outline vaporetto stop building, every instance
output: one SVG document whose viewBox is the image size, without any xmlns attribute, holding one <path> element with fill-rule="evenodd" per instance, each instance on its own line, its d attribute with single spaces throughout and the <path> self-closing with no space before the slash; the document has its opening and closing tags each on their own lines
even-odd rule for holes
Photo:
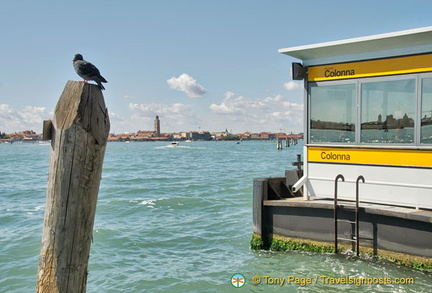
<svg viewBox="0 0 432 293">
<path fill-rule="evenodd" d="M 254 232 L 266 238 L 264 234 L 337 242 L 358 243 L 362 246 L 428 257 L 432 257 L 432 38 L 432 26 L 411 30 L 331 42 L 279 49 L 279 53 L 298 59 L 292 65 L 293 79 L 304 81 L 304 123 L 303 176 L 293 181 L 292 176 L 286 177 L 285 185 L 292 193 L 302 190 L 302 197 L 284 198 L 271 198 L 277 191 L 266 195 L 264 189 L 273 189 L 263 178 L 255 181 L 254 198 L 255 212 L 262 200 L 262 208 L 254 218 Z M 337 225 L 341 218 L 349 218 L 349 204 L 358 215 L 358 219 Z"/>
</svg>

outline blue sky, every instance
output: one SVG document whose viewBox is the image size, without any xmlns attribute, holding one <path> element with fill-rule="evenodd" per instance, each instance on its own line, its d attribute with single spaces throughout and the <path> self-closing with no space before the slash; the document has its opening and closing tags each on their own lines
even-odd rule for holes
<svg viewBox="0 0 432 293">
<path fill-rule="evenodd" d="M 400 1 L 366 0 L 359 1 L 339 0 L 284 1 L 228 0 L 96 0 L 88 1 L 0 0 L 0 131 L 9 132 L 30 129 L 41 133 L 42 121 L 50 118 L 67 80 L 81 80 L 73 70 L 72 61 L 74 54 L 81 53 L 86 60 L 95 64 L 108 81 L 104 95 L 110 114 L 112 133 L 153 129 L 153 116 L 160 115 L 162 132 L 172 132 L 196 130 L 221 131 L 228 129 L 235 133 L 247 131 L 297 132 L 302 131 L 303 92 L 300 83 L 291 81 L 290 66 L 295 59 L 279 54 L 277 49 L 410 29 L 432 25 L 431 15 L 432 2 L 421 0 Z"/>
</svg>

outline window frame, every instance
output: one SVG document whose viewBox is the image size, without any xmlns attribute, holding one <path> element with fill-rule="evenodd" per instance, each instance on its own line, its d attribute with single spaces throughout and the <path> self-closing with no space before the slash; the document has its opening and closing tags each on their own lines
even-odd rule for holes
<svg viewBox="0 0 432 293">
<path fill-rule="evenodd" d="M 312 107 L 311 90 L 312 86 L 323 87 L 339 86 L 348 85 L 354 85 L 354 106 L 357 107 L 358 102 L 358 98 L 357 85 L 355 81 L 349 80 L 342 81 L 336 81 L 314 82 L 308 82 L 308 105 L 307 109 L 308 113 L 307 123 L 308 131 L 308 142 L 312 144 L 331 144 L 356 145 L 357 119 L 357 115 L 358 115 L 356 110 L 354 111 L 355 119 L 353 119 L 353 123 L 355 127 L 354 136 L 354 142 L 347 143 L 339 142 L 311 142 L 311 123 Z"/>
<path fill-rule="evenodd" d="M 345 147 L 357 147 L 361 146 L 368 147 L 421 147 L 432 147 L 432 143 L 421 143 L 421 130 L 423 87 L 423 79 L 432 79 L 432 73 L 428 72 L 429 73 L 421 73 L 405 74 L 388 76 L 370 77 L 353 79 L 349 79 L 329 81 L 307 82 L 307 93 L 306 97 L 307 107 L 307 143 L 313 145 L 339 145 Z M 415 88 L 414 93 L 415 97 L 414 122 L 414 137 L 413 142 L 407 143 L 381 142 L 377 143 L 365 142 L 361 142 L 361 120 L 363 101 L 361 94 L 362 94 L 362 85 L 368 83 L 395 81 L 400 81 L 403 80 L 414 80 Z M 350 85 L 355 84 L 355 113 L 356 117 L 355 122 L 355 143 L 333 142 L 311 142 L 311 111 L 312 109 L 311 88 L 315 86 L 328 86 Z"/>
<path fill-rule="evenodd" d="M 418 121 L 417 119 L 418 115 L 418 98 L 419 100 L 418 91 L 418 77 L 410 75 L 400 75 L 396 76 L 386 77 L 366 78 L 360 81 L 358 85 L 359 105 L 359 115 L 358 117 L 360 130 L 358 134 L 359 135 L 356 140 L 359 145 L 382 145 L 407 146 L 411 146 L 416 144 L 416 129 Z M 379 142 L 375 143 L 371 142 L 362 142 L 362 133 L 361 124 L 366 121 L 362 121 L 363 107 L 364 100 L 362 96 L 363 88 L 363 84 L 370 84 L 387 82 L 408 81 L 408 80 L 413 81 L 414 85 L 414 100 L 415 104 L 413 116 L 414 123 L 413 132 L 413 141 L 408 143 L 394 142 Z"/>
<path fill-rule="evenodd" d="M 417 85 L 418 87 L 419 96 L 420 96 L 418 103 L 418 121 L 419 125 L 418 129 L 417 138 L 418 138 L 417 145 L 422 146 L 432 146 L 432 143 L 423 143 L 422 140 L 422 127 L 421 122 L 423 115 L 423 81 L 426 79 L 431 79 L 432 81 L 432 73 L 428 73 L 430 74 L 422 74 L 420 79 L 419 80 Z"/>
</svg>

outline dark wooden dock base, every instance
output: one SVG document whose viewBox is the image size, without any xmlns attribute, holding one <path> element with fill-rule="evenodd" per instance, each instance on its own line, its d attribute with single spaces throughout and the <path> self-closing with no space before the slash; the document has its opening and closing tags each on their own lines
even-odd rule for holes
<svg viewBox="0 0 432 293">
<path fill-rule="evenodd" d="M 262 248 L 270 248 L 276 238 L 296 239 L 321 242 L 327 245 L 334 245 L 334 228 L 333 199 L 317 199 L 305 200 L 301 197 L 281 197 L 276 194 L 270 184 L 275 178 L 254 179 L 253 206 L 253 230 L 255 237 L 261 238 Z M 380 255 L 379 251 L 387 251 L 421 258 L 432 266 L 432 211 L 365 203 L 360 203 L 359 225 L 360 245 L 360 253 L 366 253 Z M 351 238 L 353 231 L 351 224 L 347 223 L 339 223 L 339 236 Z M 340 201 L 340 218 L 353 219 L 354 213 L 348 206 L 344 208 L 344 202 Z M 350 247 L 350 243 L 346 242 L 343 247 Z"/>
</svg>

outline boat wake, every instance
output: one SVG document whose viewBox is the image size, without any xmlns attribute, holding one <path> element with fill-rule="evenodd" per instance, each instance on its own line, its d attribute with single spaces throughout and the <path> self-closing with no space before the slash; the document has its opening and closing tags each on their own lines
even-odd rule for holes
<svg viewBox="0 0 432 293">
<path fill-rule="evenodd" d="M 194 150 L 199 149 L 209 149 L 205 147 L 189 146 L 178 145 L 176 146 L 167 145 L 165 146 L 158 146 L 154 148 L 157 149 L 196 149 Z"/>
</svg>

